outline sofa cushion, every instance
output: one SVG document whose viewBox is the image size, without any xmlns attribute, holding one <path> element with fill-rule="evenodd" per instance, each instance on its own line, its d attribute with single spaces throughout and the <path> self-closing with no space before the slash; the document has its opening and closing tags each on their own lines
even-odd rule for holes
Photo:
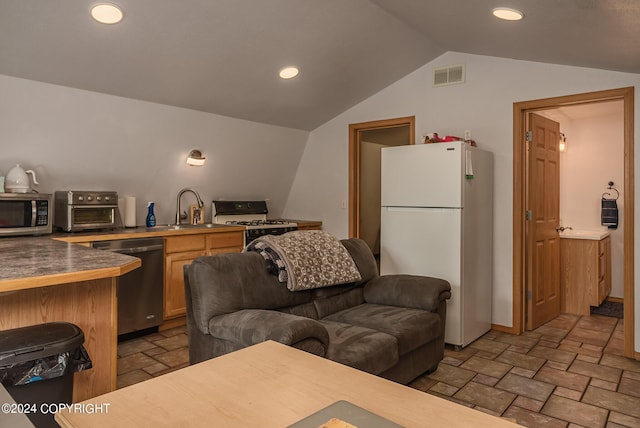
<svg viewBox="0 0 640 428">
<path fill-rule="evenodd" d="M 313 319 L 319 319 L 315 305 L 313 302 L 310 302 L 299 305 L 291 306 L 277 309 L 278 311 L 291 314 Z"/>
<path fill-rule="evenodd" d="M 364 300 L 369 303 L 411 308 L 422 309 L 432 312 L 437 312 L 440 304 L 451 296 L 451 288 L 449 282 L 445 280 L 437 278 L 413 275 L 400 274 L 396 275 L 387 275 L 374 278 L 365 285 L 363 290 Z"/>
<path fill-rule="evenodd" d="M 364 303 L 362 287 L 352 287 L 349 289 L 340 289 L 340 292 L 332 295 L 328 295 L 321 297 L 316 296 L 313 302 L 315 306 L 319 320 L 332 314 Z M 333 287 L 329 287 L 326 289 L 336 289 L 344 286 L 335 286 Z"/>
<path fill-rule="evenodd" d="M 372 374 L 378 374 L 394 366 L 399 361 L 397 342 L 396 338 L 388 334 L 362 327 L 333 321 L 321 320 L 320 323 L 325 327 L 329 334 L 329 347 L 325 356 L 329 359 Z"/>
<path fill-rule="evenodd" d="M 259 309 L 272 309 L 303 304 L 311 301 L 311 294 L 307 292 L 292 293 L 282 284 L 278 282 L 277 277 L 268 273 L 265 260 L 258 253 L 226 253 L 212 256 L 198 257 L 186 270 L 188 284 L 191 290 L 193 316 L 195 324 L 202 333 L 207 333 L 209 320 L 216 316 L 248 308 Z"/>
<path fill-rule="evenodd" d="M 403 355 L 435 339 L 442 333 L 440 319 L 437 314 L 418 309 L 404 308 L 365 303 L 333 314 L 323 319 L 324 320 L 356 325 L 386 333 L 397 338 L 399 355 Z"/>
<path fill-rule="evenodd" d="M 248 346 L 268 340 L 273 340 L 288 345 L 292 345 L 309 338 L 316 339 L 326 348 L 329 342 L 329 335 L 321 323 L 312 319 L 276 311 L 270 310 L 247 309 L 214 317 L 209 321 L 209 331 L 212 336 L 237 343 L 243 346 Z"/>
<path fill-rule="evenodd" d="M 372 252 L 367 243 L 361 239 L 357 238 L 352 238 L 340 240 L 353 259 L 361 275 L 362 279 L 355 284 L 357 285 L 361 285 L 366 283 L 379 275 L 376 261 Z"/>
</svg>

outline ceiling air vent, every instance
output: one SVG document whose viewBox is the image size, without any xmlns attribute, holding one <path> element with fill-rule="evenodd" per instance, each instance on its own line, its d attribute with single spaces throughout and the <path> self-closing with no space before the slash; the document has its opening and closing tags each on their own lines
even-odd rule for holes
<svg viewBox="0 0 640 428">
<path fill-rule="evenodd" d="M 433 87 L 455 84 L 464 83 L 465 77 L 465 70 L 464 65 L 453 65 L 455 66 L 450 66 L 438 68 L 433 70 Z"/>
</svg>

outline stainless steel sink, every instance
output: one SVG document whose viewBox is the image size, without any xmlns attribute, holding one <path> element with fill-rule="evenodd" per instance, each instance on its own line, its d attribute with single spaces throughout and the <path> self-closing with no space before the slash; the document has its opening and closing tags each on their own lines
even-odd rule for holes
<svg viewBox="0 0 640 428">
<path fill-rule="evenodd" d="M 153 227 L 146 228 L 149 230 L 177 230 L 200 229 L 204 229 L 217 227 L 220 225 L 215 224 L 207 223 L 205 224 L 195 224 L 197 225 L 189 224 L 174 224 L 160 225 Z"/>
</svg>

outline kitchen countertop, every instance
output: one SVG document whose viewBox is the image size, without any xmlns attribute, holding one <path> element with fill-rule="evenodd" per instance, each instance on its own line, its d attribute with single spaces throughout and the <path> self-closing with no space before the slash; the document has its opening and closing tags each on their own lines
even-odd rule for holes
<svg viewBox="0 0 640 428">
<path fill-rule="evenodd" d="M 48 237 L 0 238 L 0 292 L 12 291 L 56 285 L 89 280 L 120 276 L 141 266 L 141 262 L 138 258 L 121 254 L 97 250 L 52 239 Z"/>
<path fill-rule="evenodd" d="M 131 228 L 120 228 L 111 230 L 69 233 L 61 232 L 51 235 L 51 238 L 67 242 L 77 243 L 121 239 L 153 237 L 162 237 L 194 234 L 244 231 L 246 227 L 237 225 L 217 224 L 205 224 L 195 226 L 183 225 L 178 229 L 173 229 L 164 225 L 149 228 L 142 226 Z M 322 221 L 296 220 L 285 220 L 297 223 L 301 228 L 306 226 L 321 227 Z"/>
<path fill-rule="evenodd" d="M 39 237 L 0 238 L 0 292 L 13 291 L 88 280 L 120 276 L 141 266 L 140 259 L 126 255 L 98 250 L 74 244 L 108 240 L 153 237 L 166 237 L 208 233 L 242 232 L 246 229 L 242 226 L 209 224 L 192 227 L 186 225 L 176 230 L 163 225 L 154 228 L 140 227 L 77 233 L 67 233 L 61 232 Z M 321 225 L 321 222 L 297 220 L 300 225 Z"/>
<path fill-rule="evenodd" d="M 184 225 L 179 229 L 171 229 L 164 225 L 160 226 L 147 228 L 143 226 L 132 228 L 120 228 L 111 230 L 69 233 L 62 232 L 51 235 L 52 239 L 74 243 L 136 238 L 176 236 L 193 234 L 212 233 L 243 231 L 246 229 L 242 226 L 235 226 L 225 225 L 209 224 L 195 226 Z"/>
</svg>

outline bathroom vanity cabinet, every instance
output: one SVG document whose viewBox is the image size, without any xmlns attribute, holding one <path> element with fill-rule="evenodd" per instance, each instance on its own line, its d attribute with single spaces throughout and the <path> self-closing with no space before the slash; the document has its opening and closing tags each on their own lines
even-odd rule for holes
<svg viewBox="0 0 640 428">
<path fill-rule="evenodd" d="M 579 232 L 561 236 L 560 247 L 561 294 L 561 312 L 583 315 L 590 315 L 590 306 L 599 306 L 611 292 L 611 238 L 606 234 L 589 234 Z"/>
</svg>

